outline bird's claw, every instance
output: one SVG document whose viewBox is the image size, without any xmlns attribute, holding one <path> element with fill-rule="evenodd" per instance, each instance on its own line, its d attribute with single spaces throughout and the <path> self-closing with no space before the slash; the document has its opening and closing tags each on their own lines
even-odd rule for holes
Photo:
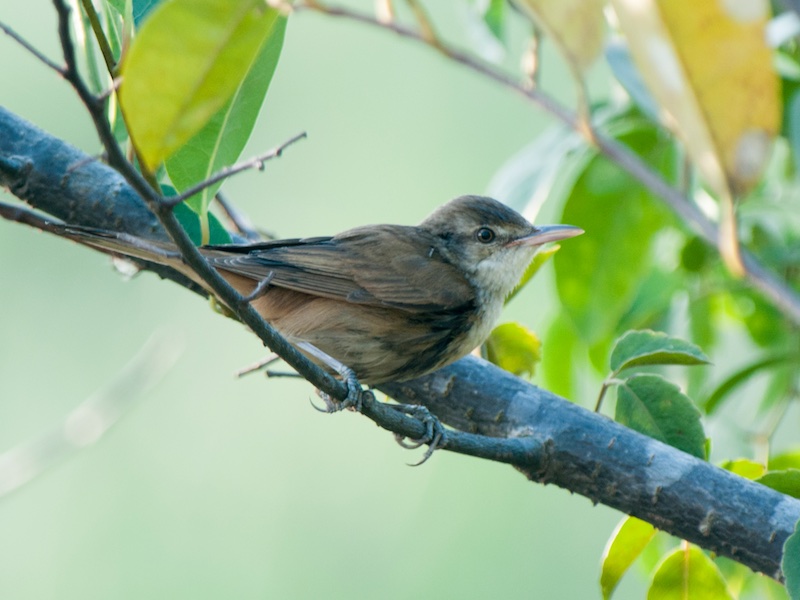
<svg viewBox="0 0 800 600">
<path fill-rule="evenodd" d="M 341 375 L 347 387 L 348 392 L 346 397 L 340 401 L 333 398 L 328 394 L 318 390 L 318 394 L 326 406 L 323 408 L 311 403 L 316 410 L 327 413 L 332 413 L 347 409 L 351 409 L 357 412 L 362 412 L 363 405 L 366 398 L 370 397 L 375 398 L 371 391 L 362 388 L 354 372 L 350 369 L 346 367 L 342 369 Z"/>
<path fill-rule="evenodd" d="M 389 404 L 393 409 L 398 410 L 410 416 L 417 418 L 425 427 L 425 432 L 421 438 L 406 440 L 406 437 L 399 434 L 395 434 L 395 439 L 400 446 L 407 449 L 415 449 L 427 444 L 428 446 L 421 460 L 415 463 L 409 463 L 409 466 L 419 466 L 425 463 L 437 449 L 441 447 L 445 434 L 445 430 L 439 419 L 430 412 L 425 406 L 409 404 Z"/>
</svg>

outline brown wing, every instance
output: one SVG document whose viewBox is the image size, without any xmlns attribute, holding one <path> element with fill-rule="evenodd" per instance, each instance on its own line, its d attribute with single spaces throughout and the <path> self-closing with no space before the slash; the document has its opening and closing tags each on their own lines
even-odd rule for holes
<svg viewBox="0 0 800 600">
<path fill-rule="evenodd" d="M 458 307 L 475 299 L 473 288 L 454 266 L 445 260 L 437 250 L 438 242 L 431 234 L 412 227 L 384 225 L 353 229 L 332 238 L 270 242 L 253 246 L 212 247 L 203 251 L 216 268 L 260 281 L 273 272 L 272 285 L 314 295 L 374 306 L 390 306 L 413 311 L 445 310 Z"/>
</svg>

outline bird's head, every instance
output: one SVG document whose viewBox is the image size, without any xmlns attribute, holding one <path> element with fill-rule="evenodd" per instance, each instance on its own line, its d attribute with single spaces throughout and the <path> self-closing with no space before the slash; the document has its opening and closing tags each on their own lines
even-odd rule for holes
<svg viewBox="0 0 800 600">
<path fill-rule="evenodd" d="M 442 251 L 448 260 L 463 271 L 472 284 L 483 291 L 497 297 L 505 298 L 515 287 L 533 257 L 542 244 L 581 235 L 584 231 L 577 227 L 566 225 L 533 225 L 513 209 L 491 198 L 478 196 L 462 196 L 451 201 L 436 210 L 420 224 L 421 228 L 442 240 Z"/>
</svg>

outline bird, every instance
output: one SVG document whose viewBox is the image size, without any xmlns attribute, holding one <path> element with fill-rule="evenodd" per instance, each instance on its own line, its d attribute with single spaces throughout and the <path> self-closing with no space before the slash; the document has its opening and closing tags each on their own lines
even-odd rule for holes
<svg viewBox="0 0 800 600">
<path fill-rule="evenodd" d="M 489 197 L 468 195 L 446 202 L 416 226 L 385 224 L 359 226 L 333 236 L 276 240 L 244 244 L 229 244 L 199 247 L 202 256 L 284 337 L 314 362 L 341 376 L 349 369 L 362 384 L 371 386 L 417 378 L 462 358 L 487 339 L 507 299 L 542 244 L 582 235 L 583 229 L 568 225 L 534 225 L 509 206 Z M 183 261 L 176 246 L 106 231 L 74 227 L 67 232 L 71 239 L 115 255 L 171 266 L 213 294 L 206 283 Z"/>
</svg>

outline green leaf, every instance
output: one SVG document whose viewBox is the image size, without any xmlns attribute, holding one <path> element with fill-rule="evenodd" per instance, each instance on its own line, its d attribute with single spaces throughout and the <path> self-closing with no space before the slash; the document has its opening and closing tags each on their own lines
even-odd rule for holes
<svg viewBox="0 0 800 600">
<path fill-rule="evenodd" d="M 648 330 L 626 332 L 617 342 L 612 352 L 610 360 L 610 367 L 615 374 L 624 369 L 639 366 L 666 365 L 693 365 L 706 364 L 710 362 L 706 356 L 698 347 L 691 343 L 681 339 L 669 336 L 665 333 Z"/>
<path fill-rule="evenodd" d="M 785 586 L 791 600 L 800 600 L 800 521 L 798 521 L 793 534 L 789 536 L 784 544 L 781 566 L 785 579 Z"/>
<path fill-rule="evenodd" d="M 796 498 L 800 498 L 800 469 L 787 469 L 779 471 L 770 471 L 755 481 L 779 492 Z"/>
<path fill-rule="evenodd" d="M 108 6 L 112 8 L 121 15 L 125 15 L 127 0 L 106 0 L 105 2 Z"/>
<path fill-rule="evenodd" d="M 727 588 L 723 577 L 714 562 L 698 548 L 694 546 L 689 546 L 677 550 L 664 559 L 655 573 L 648 592 L 647 600 L 691 600 L 695 599 L 712 600 L 734 600 Z"/>
<path fill-rule="evenodd" d="M 720 467 L 747 479 L 751 480 L 755 480 L 764 475 L 766 469 L 764 465 L 748 459 L 740 458 L 741 459 L 730 460 L 723 462 Z"/>
<path fill-rule="evenodd" d="M 506 0 L 489 0 L 487 5 L 483 14 L 483 20 L 488 29 L 498 41 L 503 42 L 505 39 L 505 31 L 504 20 L 506 4 Z"/>
<path fill-rule="evenodd" d="M 195 245 L 200 246 L 202 242 L 201 226 L 200 217 L 186 205 L 182 203 L 175 207 L 174 214 Z M 208 244 L 228 244 L 232 241 L 230 235 L 224 227 L 212 213 L 208 213 L 210 238 Z"/>
<path fill-rule="evenodd" d="M 620 423 L 699 458 L 705 459 L 705 435 L 700 420 L 700 413 L 691 400 L 682 393 L 678 387 L 659 376 L 650 374 L 632 376 L 619 384 L 615 418 Z"/>
<path fill-rule="evenodd" d="M 722 312 L 720 296 L 709 293 L 700 293 L 697 297 L 690 300 L 688 309 L 689 313 L 691 337 L 703 348 L 710 348 L 714 346 L 719 335 L 719 331 L 716 325 L 720 314 Z"/>
<path fill-rule="evenodd" d="M 562 221 L 582 227 L 587 233 L 565 244 L 554 260 L 558 293 L 563 307 L 573 321 L 584 340 L 591 344 L 615 335 L 620 320 L 630 307 L 642 280 L 652 268 L 651 249 L 656 233 L 673 220 L 650 194 L 617 166 L 604 157 L 594 157 L 573 184 L 563 212 Z M 609 128 L 611 134 L 644 158 L 657 172 L 671 173 L 674 167 L 675 155 L 672 143 L 651 123 L 630 116 L 621 118 Z"/>
<path fill-rule="evenodd" d="M 578 176 L 583 172 L 592 156 L 591 152 L 587 149 L 583 138 L 572 129 L 564 125 L 557 124 L 550 127 L 507 160 L 493 176 L 487 188 L 487 194 L 492 197 L 501 198 L 510 206 L 522 214 L 532 218 L 547 199 L 554 198 L 556 202 L 568 194 Z"/>
<path fill-rule="evenodd" d="M 784 130 L 788 135 L 788 140 L 791 146 L 793 159 L 794 159 L 795 169 L 800 170 L 800 92 L 794 91 L 785 105 L 786 107 L 784 115 Z"/>
<path fill-rule="evenodd" d="M 231 98 L 221 110 L 216 113 L 206 125 L 185 144 L 167 159 L 165 166 L 172 182 L 181 191 L 207 179 L 222 168 L 231 165 L 238 159 L 250 136 L 277 65 L 283 42 L 287 19 L 277 13 L 272 13 L 273 19 L 268 35 Z M 223 183 L 219 182 L 187 200 L 190 206 L 201 215 L 207 211 L 210 202 Z"/>
<path fill-rule="evenodd" d="M 600 582 L 604 600 L 609 599 L 624 574 L 654 537 L 657 531 L 653 525 L 634 517 L 628 516 L 621 521 L 607 543 L 602 560 L 601 575 Z"/>
<path fill-rule="evenodd" d="M 760 346 L 774 348 L 789 337 L 791 345 L 796 339 L 787 335 L 788 329 L 786 320 L 780 311 L 757 295 L 752 293 L 744 293 L 737 296 L 736 306 L 751 338 Z"/>
<path fill-rule="evenodd" d="M 654 122 L 659 122 L 660 118 L 659 114 L 660 110 L 658 105 L 648 90 L 632 58 L 627 44 L 619 40 L 612 40 L 606 44 L 605 55 L 608 64 L 617 80 L 623 87 L 635 104 Z"/>
<path fill-rule="evenodd" d="M 681 254 L 681 266 L 687 271 L 691 273 L 698 273 L 704 271 L 714 260 L 714 253 L 707 243 L 697 235 L 688 240 L 682 249 Z"/>
<path fill-rule="evenodd" d="M 541 268 L 560 248 L 560 244 L 553 244 L 551 246 L 538 251 L 526 269 L 519 282 L 506 299 L 504 304 L 508 304 L 527 284 Z"/>
<path fill-rule="evenodd" d="M 251 67 L 267 36 L 272 32 L 279 13 L 259 0 L 171 0 L 158 6 L 145 22 L 127 54 L 122 66 L 123 81 L 120 87 L 119 96 L 130 132 L 146 167 L 153 171 L 170 155 L 199 131 L 230 99 Z"/>
<path fill-rule="evenodd" d="M 684 282 L 673 272 L 669 272 L 655 266 L 642 280 L 632 302 L 626 311 L 620 318 L 619 329 L 639 329 L 665 327 L 668 321 L 673 298 L 678 291 L 684 289 Z"/>
<path fill-rule="evenodd" d="M 144 20 L 156 6 L 163 2 L 161 0 L 132 0 L 132 15 L 134 19 L 134 25 L 138 28 Z M 123 13 L 124 8 L 119 11 Z M 118 3 L 120 0 L 116 0 Z M 124 1 L 120 3 L 124 4 Z"/>
<path fill-rule="evenodd" d="M 793 468 L 796 469 L 800 469 L 800 448 L 782 453 L 770 458 L 768 464 L 769 470 L 781 470 Z"/>
<path fill-rule="evenodd" d="M 574 356 L 576 343 L 576 334 L 571 323 L 563 314 L 559 314 L 551 323 L 546 335 L 545 347 L 542 366 L 546 387 L 554 393 L 566 398 L 574 397 L 575 377 L 575 360 Z"/>
<path fill-rule="evenodd" d="M 709 396 L 703 404 L 703 408 L 707 414 L 711 415 L 718 409 L 722 402 L 732 391 L 745 382 L 758 372 L 786 362 L 790 359 L 789 355 L 782 354 L 761 359 L 742 368 L 735 372 L 720 384 Z"/>
<path fill-rule="evenodd" d="M 506 323 L 495 327 L 486 342 L 487 359 L 494 364 L 518 376 L 529 375 L 533 374 L 537 363 L 541 360 L 541 342 L 535 334 L 523 326 L 517 323 Z"/>
</svg>

